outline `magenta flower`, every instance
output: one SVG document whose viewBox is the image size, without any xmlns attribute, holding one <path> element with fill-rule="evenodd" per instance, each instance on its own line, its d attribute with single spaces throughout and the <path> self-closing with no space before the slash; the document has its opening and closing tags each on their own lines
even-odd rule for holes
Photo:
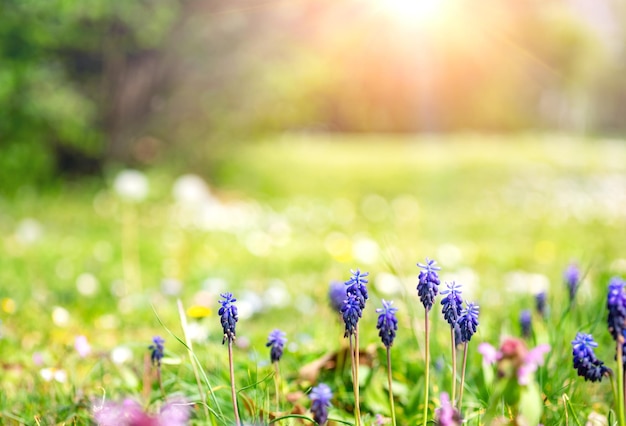
<svg viewBox="0 0 626 426">
<path fill-rule="evenodd" d="M 506 376 L 511 366 L 514 370 L 519 386 L 525 386 L 529 384 L 532 376 L 539 366 L 543 365 L 544 361 L 544 355 L 550 351 L 550 345 L 542 344 L 532 349 L 528 350 L 523 340 L 512 338 L 505 338 L 499 350 L 487 343 L 481 343 L 478 347 L 478 352 L 482 354 L 484 362 L 490 364 L 497 363 L 500 372 L 502 376 Z"/>
<path fill-rule="evenodd" d="M 532 376 L 539 366 L 543 365 L 544 361 L 544 355 L 550 351 L 551 347 L 547 344 L 541 344 L 527 352 L 524 358 L 523 363 L 518 369 L 517 372 L 518 383 L 523 386 L 528 385 L 532 377 Z"/>
<path fill-rule="evenodd" d="M 120 403 L 109 402 L 99 407 L 94 407 L 94 419 L 98 425 L 103 426 L 183 426 L 187 424 L 190 416 L 190 406 L 184 400 L 173 400 L 166 403 L 162 408 L 159 413 L 153 416 L 146 413 L 137 402 L 131 399 L 126 399 Z"/>
<path fill-rule="evenodd" d="M 484 342 L 479 345 L 477 349 L 479 353 L 483 356 L 483 362 L 487 364 L 495 364 L 498 360 L 498 354 L 499 354 L 498 350 L 489 343 Z"/>
<path fill-rule="evenodd" d="M 440 396 L 441 403 L 440 407 L 436 409 L 435 414 L 435 424 L 442 426 L 457 426 L 461 425 L 461 417 L 458 411 L 452 406 L 451 402 L 447 393 L 443 392 Z"/>
</svg>

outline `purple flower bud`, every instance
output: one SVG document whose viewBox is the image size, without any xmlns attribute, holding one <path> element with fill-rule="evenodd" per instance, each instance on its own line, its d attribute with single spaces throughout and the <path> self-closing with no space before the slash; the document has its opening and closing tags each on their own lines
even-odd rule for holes
<svg viewBox="0 0 626 426">
<path fill-rule="evenodd" d="M 236 338 L 236 323 L 238 320 L 238 314 L 236 306 L 233 304 L 236 300 L 231 292 L 221 294 L 221 297 L 225 299 L 218 302 L 222 305 L 217 313 L 220 315 L 221 323 L 223 330 L 223 344 L 228 340 L 231 344 Z"/>
<path fill-rule="evenodd" d="M 151 351 L 151 360 L 153 365 L 160 367 L 161 365 L 161 361 L 164 356 L 164 345 L 165 341 L 159 336 L 153 336 L 153 344 L 148 347 Z"/>
<path fill-rule="evenodd" d="M 608 315 L 608 328 L 615 341 L 619 334 L 624 332 L 626 328 L 626 293 L 625 288 L 626 282 L 622 281 L 620 277 L 612 277 L 608 286 L 607 307 L 609 312 Z"/>
<path fill-rule="evenodd" d="M 357 267 L 357 271 L 351 270 L 352 277 L 344 283 L 347 287 L 346 292 L 347 295 L 355 295 L 360 304 L 360 308 L 362 311 L 365 307 L 365 303 L 368 298 L 368 293 L 366 285 L 369 281 L 365 277 L 369 276 L 369 272 L 361 272 Z"/>
<path fill-rule="evenodd" d="M 331 405 L 331 400 L 333 395 L 331 389 L 325 383 L 321 383 L 312 389 L 309 395 L 311 402 L 311 411 L 315 420 L 318 424 L 323 425 L 327 422 L 328 416 L 328 410 Z"/>
<path fill-rule="evenodd" d="M 338 281 L 334 281 L 330 283 L 329 288 L 328 295 L 331 307 L 337 312 L 341 312 L 344 300 L 346 299 L 347 295 L 346 291 L 347 289 L 344 283 Z"/>
<path fill-rule="evenodd" d="M 463 310 L 458 322 L 460 330 L 460 343 L 469 342 L 476 331 L 479 324 L 478 319 L 479 310 L 479 306 L 471 302 L 466 302 L 466 308 Z"/>
<path fill-rule="evenodd" d="M 547 292 L 543 291 L 535 295 L 535 299 L 536 305 L 535 303 L 537 313 L 543 318 L 545 318 L 547 313 L 546 310 L 546 293 Z"/>
<path fill-rule="evenodd" d="M 442 291 L 441 294 L 446 296 L 442 298 L 441 303 L 443 307 L 442 310 L 444 317 L 451 327 L 454 327 L 457 323 L 462 311 L 462 300 L 460 296 L 461 292 L 461 286 L 456 284 L 454 281 L 450 283 L 447 283 L 447 289 Z"/>
<path fill-rule="evenodd" d="M 342 316 L 344 321 L 345 327 L 345 332 L 344 337 L 348 337 L 353 335 L 356 331 L 357 325 L 360 318 L 362 314 L 362 310 L 360 302 L 356 295 L 350 293 L 345 300 L 342 309 Z"/>
<path fill-rule="evenodd" d="M 395 338 L 398 327 L 398 322 L 395 313 L 397 312 L 397 308 L 391 306 L 393 301 L 388 302 L 382 299 L 383 308 L 376 309 L 376 312 L 380 314 L 377 323 L 377 328 L 383 344 L 388 348 L 392 346 Z"/>
<path fill-rule="evenodd" d="M 520 314 L 520 320 L 521 333 L 524 338 L 529 338 L 531 334 L 532 328 L 532 315 L 530 310 L 523 310 Z"/>
<path fill-rule="evenodd" d="M 283 354 L 284 346 L 287 341 L 285 333 L 278 329 L 276 329 L 269 333 L 267 344 L 266 342 L 266 347 L 271 347 L 270 354 L 271 362 L 273 363 L 279 361 Z"/>
<path fill-rule="evenodd" d="M 571 263 L 565 270 L 563 274 L 563 279 L 568 289 L 570 301 L 573 301 L 580 285 L 580 270 L 576 263 Z"/>
<path fill-rule="evenodd" d="M 584 377 L 586 381 L 598 382 L 602 380 L 603 377 L 611 373 L 610 369 L 604 365 L 604 362 L 595 357 L 593 348 L 597 347 L 598 345 L 590 334 L 577 333 L 575 340 L 570 343 L 572 343 L 573 365 L 577 371 L 578 375 Z"/>
<path fill-rule="evenodd" d="M 417 266 L 422 269 L 419 274 L 418 278 L 419 282 L 417 286 L 418 295 L 427 312 L 431 309 L 434 303 L 434 300 L 438 292 L 438 286 L 440 282 L 437 272 L 441 269 L 436 265 L 436 261 L 426 258 L 426 263 L 424 264 L 418 263 Z"/>
</svg>

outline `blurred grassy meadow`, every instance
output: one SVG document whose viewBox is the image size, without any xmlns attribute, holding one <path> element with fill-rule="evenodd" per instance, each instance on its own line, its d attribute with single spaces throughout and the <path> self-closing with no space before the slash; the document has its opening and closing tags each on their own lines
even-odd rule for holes
<svg viewBox="0 0 626 426">
<path fill-rule="evenodd" d="M 616 0 L 558 0 L 543 2 L 508 0 L 155 0 L 144 2 L 105 0 L 4 0 L 0 8 L 0 425 L 95 424 L 104 404 L 132 399 L 155 417 L 170 398 L 181 397 L 191 405 L 191 424 L 233 425 L 229 362 L 218 315 L 220 293 L 234 292 L 239 310 L 234 373 L 243 424 L 287 424 L 312 424 L 310 388 L 323 381 L 333 390 L 331 425 L 354 423 L 355 399 L 348 367 L 342 318 L 329 306 L 329 284 L 348 281 L 352 270 L 369 271 L 371 297 L 360 323 L 360 384 L 364 426 L 384 424 L 389 415 L 385 352 L 377 335 L 375 309 L 391 299 L 399 309 L 399 331 L 392 350 L 394 395 L 399 426 L 431 421 L 454 380 L 448 350 L 449 326 L 442 318 L 439 298 L 431 315 L 431 359 L 426 364 L 424 310 L 416 294 L 418 263 L 432 257 L 441 267 L 441 280 L 462 284 L 464 299 L 480 304 L 479 330 L 469 346 L 463 424 L 486 424 L 488 415 L 514 416 L 515 403 L 501 401 L 495 370 L 483 363 L 476 346 L 484 341 L 496 346 L 506 336 L 521 336 L 520 315 L 532 311 L 532 333 L 525 341 L 530 348 L 546 343 L 552 347 L 532 386 L 511 381 L 514 391 L 537 389 L 544 425 L 616 424 L 612 383 L 585 383 L 572 367 L 571 343 L 577 332 L 594 333 L 597 356 L 613 368 L 615 348 L 606 326 L 606 288 L 611 277 L 626 277 L 626 123 L 623 112 L 626 96 L 626 3 Z M 281 364 L 282 392 L 276 392 L 266 336 L 277 327 L 289 338 Z M 583 284 L 572 302 L 562 274 L 573 263 L 581 269 Z M 149 347 L 157 334 L 166 340 L 160 387 Z M 536 294 L 546 291 L 549 309 L 544 317 L 535 310 Z M 425 389 L 430 389 L 427 415 L 424 419 Z"/>
<path fill-rule="evenodd" d="M 545 322 L 535 317 L 533 342 L 549 342 L 554 348 L 539 375 L 546 400 L 545 424 L 555 424 L 564 414 L 565 394 L 582 420 L 593 408 L 606 416 L 610 400 L 608 384 L 584 386 L 571 366 L 571 341 L 577 331 L 596 332 L 601 359 L 612 360 L 610 336 L 604 332 L 606 283 L 611 275 L 626 273 L 623 249 L 626 217 L 626 146 L 620 141 L 538 135 L 418 137 L 398 136 L 288 136 L 245 146 L 211 173 L 217 178 L 207 183 L 196 175 L 175 176 L 165 169 L 155 168 L 120 180 L 120 169 L 107 170 L 105 179 L 80 180 L 43 191 L 25 189 L 1 200 L 0 226 L 2 237 L 0 264 L 2 383 L 0 413 L 3 423 L 80 424 L 88 421 L 94 401 L 141 394 L 147 348 L 153 335 L 163 335 L 167 342 L 163 372 L 166 390 L 200 400 L 185 348 L 170 333 L 181 336 L 177 297 L 189 311 L 196 353 L 210 378 L 216 397 L 228 407 L 228 366 L 217 314 L 219 292 L 232 291 L 238 299 L 237 382 L 253 411 L 268 408 L 271 371 L 265 341 L 273 327 L 286 331 L 289 341 L 282 367 L 289 393 L 306 390 L 310 383 L 298 369 L 341 345 L 343 329 L 328 303 L 328 283 L 348 280 L 350 268 L 370 271 L 371 305 L 379 306 L 381 298 L 396 300 L 401 326 L 393 352 L 400 424 L 414 423 L 419 417 L 423 382 L 422 310 L 416 292 L 418 261 L 434 257 L 442 267 L 442 281 L 454 280 L 463 285 L 464 297 L 481 305 L 480 326 L 475 340 L 498 344 L 501 335 L 520 335 L 518 318 L 522 309 L 534 309 L 534 294 L 546 289 L 552 314 Z M 382 347 L 379 361 L 371 364 L 362 396 L 365 413 L 387 415 Z M 561 273 L 572 260 L 580 265 L 586 276 L 574 308 L 557 329 L 556 324 L 569 301 Z M 490 390 L 481 385 L 480 355 L 470 350 L 467 406 L 484 407 Z M 447 333 L 437 307 L 433 316 L 434 364 L 445 366 Z M 361 341 L 364 347 L 377 346 L 374 307 L 364 312 Z M 434 398 L 449 385 L 449 370 L 439 366 L 431 382 Z M 77 335 L 85 335 L 94 350 L 83 359 L 72 348 Z M 65 371 L 66 379 L 46 381 L 41 370 L 52 368 Z M 337 400 L 342 401 L 348 388 L 334 375 Z M 143 201 L 129 201 L 122 194 L 141 195 L 143 182 L 148 188 Z M 331 411 L 331 417 L 350 420 L 341 404 Z M 145 401 L 158 400 L 158 390 L 147 390 Z M 243 408 L 244 419 L 253 416 Z"/>
</svg>

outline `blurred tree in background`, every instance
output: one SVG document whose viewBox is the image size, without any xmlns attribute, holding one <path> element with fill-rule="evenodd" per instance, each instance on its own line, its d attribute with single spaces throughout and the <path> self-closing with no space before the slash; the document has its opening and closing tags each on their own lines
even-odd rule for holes
<svg viewBox="0 0 626 426">
<path fill-rule="evenodd" d="M 622 78 L 626 61 L 625 7 L 617 0 L 594 1 L 580 0 L 447 0 L 311 0 L 275 1 L 159 0 L 126 2 L 121 0 L 5 0 L 0 6 L 0 144 L 0 181 L 6 187 L 42 182 L 60 173 L 92 172 L 111 160 L 134 165 L 170 162 L 204 173 L 211 162 L 228 154 L 236 144 L 287 131 L 310 132 L 391 132 L 514 131 L 538 130 L 595 133 L 626 131 L 621 106 L 626 98 L 626 81 Z"/>
<path fill-rule="evenodd" d="M 0 181 L 7 187 L 15 187 L 21 184 L 43 182 L 58 173 L 91 172 L 96 171 L 104 158 L 126 159 L 125 140 L 131 131 L 142 125 L 154 91 L 163 84 L 162 46 L 177 17 L 179 5 L 175 0 L 159 0 L 140 2 L 97 0 L 74 1 L 60 0 L 5 0 L 0 5 L 0 137 L 2 145 L 0 160 Z"/>
</svg>

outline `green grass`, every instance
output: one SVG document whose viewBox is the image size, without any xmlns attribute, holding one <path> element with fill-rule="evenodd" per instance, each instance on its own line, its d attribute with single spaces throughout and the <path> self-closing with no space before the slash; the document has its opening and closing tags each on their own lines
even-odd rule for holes
<svg viewBox="0 0 626 426">
<path fill-rule="evenodd" d="M 568 400 L 570 425 L 576 415 L 581 423 L 593 409 L 606 416 L 613 401 L 609 383 L 586 385 L 571 367 L 570 342 L 578 331 L 593 332 L 599 344 L 598 355 L 612 366 L 614 353 L 606 327 L 605 296 L 608 277 L 624 273 L 624 231 L 626 223 L 626 145 L 618 142 L 570 139 L 559 136 L 488 137 L 468 135 L 445 138 L 417 138 L 381 136 L 317 137 L 291 136 L 247 146 L 220 162 L 209 183 L 213 193 L 224 204 L 238 207 L 225 215 L 220 230 L 191 225 L 202 215 L 176 206 L 171 194 L 174 177 L 159 169 L 147 171 L 151 187 L 148 199 L 138 204 L 123 203 L 110 187 L 113 172 L 105 182 L 91 180 L 44 191 L 26 188 L 13 197 L 0 198 L 0 334 L 0 421 L 4 424 L 82 424 L 88 422 L 94 402 L 130 396 L 153 408 L 159 404 L 160 392 L 156 384 L 142 396 L 143 362 L 153 334 L 164 335 L 169 363 L 162 368 L 165 390 L 197 401 L 201 399 L 186 348 L 172 335 L 183 338 L 175 300 L 180 297 L 185 306 L 206 305 L 213 310 L 208 318 L 189 321 L 208 335 L 194 344 L 194 352 L 215 394 L 205 396 L 218 424 L 232 420 L 226 347 L 222 347 L 217 308 L 217 292 L 229 289 L 239 300 L 263 300 L 262 307 L 238 323 L 239 346 L 235 354 L 241 413 L 247 421 L 274 411 L 273 382 L 265 340 L 272 328 L 284 329 L 292 346 L 280 364 L 286 390 L 295 400 L 282 408 L 309 407 L 304 393 L 312 385 L 298 371 L 306 364 L 346 344 L 338 319 L 328 306 L 326 294 L 330 280 L 348 280 L 351 267 L 371 271 L 371 299 L 362 320 L 362 349 L 373 346 L 372 361 L 362 376 L 363 411 L 370 420 L 378 413 L 388 416 L 384 354 L 374 326 L 381 297 L 394 299 L 399 308 L 400 330 L 392 352 L 398 424 L 413 424 L 421 420 L 423 393 L 423 314 L 415 290 L 418 270 L 414 264 L 432 256 L 441 264 L 443 280 L 456 279 L 467 287 L 467 297 L 481 305 L 481 326 L 470 347 L 465 397 L 470 424 L 478 424 L 492 389 L 485 385 L 476 345 L 483 340 L 497 345 L 502 335 L 519 335 L 517 319 L 521 310 L 533 307 L 534 282 L 547 282 L 551 317 L 544 322 L 535 317 L 534 343 L 548 342 L 553 346 L 547 363 L 537 374 L 545 401 L 543 424 L 562 424 Z M 438 309 L 432 311 L 431 417 L 440 391 L 450 389 L 448 332 Z M 336 397 L 331 417 L 351 422 L 351 388 L 348 368 L 343 372 L 321 370 L 320 377 L 331 385 Z M 567 298 L 560 274 L 572 259 L 588 272 L 574 309 L 566 313 Z M 45 382 L 38 371 L 46 367 L 63 368 L 69 375 L 66 383 Z M 99 282 L 95 295 L 87 296 L 77 292 L 76 280 L 87 273 Z M 95 352 L 83 360 L 73 350 L 73 338 L 86 334 Z M 169 296 L 160 291 L 163 278 L 177 279 L 184 285 L 178 296 Z M 35 219 L 42 235 L 31 243 L 23 241 L 26 218 Z M 120 365 L 111 361 L 111 352 L 118 346 L 130 347 L 133 359 Z M 384 273 L 395 274 L 403 287 L 390 295 L 381 285 Z M 51 319 L 56 306 L 69 311 L 68 324 L 58 325 Z M 205 411 L 197 405 L 193 419 L 205 425 Z M 278 295 L 288 295 L 289 304 L 272 306 Z M 520 288 L 511 287 L 512 272 L 520 272 Z M 34 365 L 32 354 L 43 353 L 44 366 Z M 124 279 L 131 280 L 126 295 L 118 293 Z M 131 281 L 140 275 L 141 287 Z"/>
</svg>

